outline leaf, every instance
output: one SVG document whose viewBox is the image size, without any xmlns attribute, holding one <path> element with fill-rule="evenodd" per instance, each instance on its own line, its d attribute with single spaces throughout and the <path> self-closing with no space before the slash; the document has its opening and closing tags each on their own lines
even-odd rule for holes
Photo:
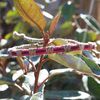
<svg viewBox="0 0 100 100">
<path fill-rule="evenodd" d="M 26 75 L 23 76 L 25 76 L 25 80 L 24 83 L 27 83 L 31 86 L 35 85 L 34 84 L 35 79 L 34 74 L 34 72 L 31 72 Z M 42 83 L 49 75 L 48 71 L 46 69 L 42 69 L 40 72 L 38 82 L 38 84 Z"/>
<path fill-rule="evenodd" d="M 59 12 L 54 18 L 51 23 L 49 30 L 49 34 L 51 35 L 53 33 L 58 22 L 61 14 L 61 12 Z"/>
<path fill-rule="evenodd" d="M 89 31 L 87 32 L 89 39 L 90 37 L 90 41 L 95 41 L 97 37 L 97 33 L 92 31 Z"/>
<path fill-rule="evenodd" d="M 97 49 L 100 53 L 100 40 L 96 41 L 97 47 Z"/>
<path fill-rule="evenodd" d="M 83 42 L 95 41 L 97 38 L 97 33 L 92 31 L 90 31 L 86 29 L 77 28 L 75 33 L 75 37 L 78 41 Z"/>
<path fill-rule="evenodd" d="M 10 79 L 6 77 L 2 77 L 4 78 L 0 79 L 0 85 L 6 84 L 9 85 L 14 85 L 14 82 Z"/>
<path fill-rule="evenodd" d="M 34 72 L 30 72 L 25 75 L 24 76 L 25 78 L 23 84 L 22 82 L 22 86 L 28 94 L 30 94 L 34 87 L 35 77 L 34 76 Z"/>
<path fill-rule="evenodd" d="M 29 85 L 30 84 L 24 83 L 22 83 L 22 87 L 29 95 L 31 93 L 31 89 Z"/>
<path fill-rule="evenodd" d="M 30 100 L 30 96 L 28 95 L 25 95 L 21 96 L 19 100 Z"/>
<path fill-rule="evenodd" d="M 34 72 L 30 72 L 28 73 L 26 74 L 28 75 L 24 75 L 25 77 L 24 83 L 27 84 L 32 87 L 33 86 L 34 86 L 35 79 L 34 74 Z"/>
<path fill-rule="evenodd" d="M 92 60 L 97 64 L 100 65 L 100 59 L 92 55 L 93 54 L 89 51 L 83 51 L 83 54 L 87 57 Z"/>
<path fill-rule="evenodd" d="M 94 78 L 96 78 L 94 79 L 98 82 L 100 81 L 96 79 L 100 78 L 100 69 L 97 64 L 96 64 L 91 60 L 90 60 L 87 58 L 80 55 L 80 56 L 74 56 L 76 53 L 78 55 L 79 54 L 78 50 L 77 52 L 73 52 L 75 53 L 71 52 L 67 53 L 55 54 L 49 54 L 48 57 L 53 60 L 61 64 L 61 65 L 65 65 L 63 66 L 67 67 L 77 70 L 75 71 L 79 71 L 85 74 Z M 68 41 L 63 39 L 54 39 L 56 40 L 52 41 L 52 44 L 59 46 L 59 45 L 63 45 L 68 43 Z"/>
<path fill-rule="evenodd" d="M 46 82 L 46 85 L 48 87 L 55 84 L 58 84 L 60 81 L 62 84 L 60 85 L 59 90 L 60 88 L 63 89 L 62 87 L 64 84 L 66 84 L 66 89 L 67 87 L 69 88 L 67 89 L 68 90 L 68 89 L 74 89 L 75 90 L 77 88 L 77 86 L 74 88 L 71 85 L 76 85 L 77 84 L 76 79 L 78 79 L 78 77 L 77 76 L 78 76 L 76 73 L 73 73 L 73 69 L 70 68 L 64 68 L 63 69 L 61 68 L 61 69 L 55 69 L 50 71 L 50 75 L 49 75 L 48 81 Z M 68 84 L 71 84 L 70 86 Z M 79 88 L 79 85 L 78 85 L 78 88 Z M 57 88 L 57 87 L 54 87 Z M 65 89 L 65 86 L 64 89 Z M 77 76 L 76 75 L 77 75 Z M 71 78 L 70 78 L 71 77 Z M 77 78 L 76 77 L 77 77 Z M 64 80 L 64 81 L 63 80 Z"/>
<path fill-rule="evenodd" d="M 29 93 L 33 90 L 35 81 L 34 72 L 30 72 L 28 73 L 26 74 L 28 75 L 24 75 L 25 79 L 22 85 L 23 88 Z M 42 69 L 40 72 L 38 81 L 38 85 L 39 85 L 47 78 L 49 74 L 47 70 L 46 69 Z M 43 87 L 39 88 L 40 90 L 39 91 L 43 91 L 41 89 L 43 89 Z"/>
<path fill-rule="evenodd" d="M 64 39 L 60 38 L 56 38 L 58 39 L 54 39 L 52 42 L 52 44 L 58 46 L 63 45 L 68 43 L 68 41 Z"/>
<path fill-rule="evenodd" d="M 46 69 L 42 69 L 40 72 L 38 82 L 41 83 L 46 79 L 49 75 L 48 71 Z"/>
<path fill-rule="evenodd" d="M 50 77 L 48 81 L 46 83 L 46 87 L 55 87 L 55 89 L 60 90 L 78 90 L 83 87 L 81 82 L 81 78 L 73 69 L 69 68 L 64 68 L 66 69 L 56 69 L 52 71 L 51 69 L 50 73 Z M 57 84 L 60 83 L 62 84 Z"/>
<path fill-rule="evenodd" d="M 89 92 L 94 96 L 95 96 L 96 99 L 94 100 L 99 100 L 100 98 L 100 84 L 99 84 L 96 82 L 95 81 L 93 78 L 89 77 L 88 80 L 88 84 Z"/>
<path fill-rule="evenodd" d="M 65 45 L 69 43 L 67 39 L 57 38 L 58 39 L 54 39 L 51 43 L 51 45 L 60 46 Z M 81 54 L 83 52 L 80 50 L 75 51 L 69 52 L 69 54 L 75 54 L 73 55 L 77 54 Z"/>
<path fill-rule="evenodd" d="M 61 24 L 60 29 L 62 30 L 61 33 L 60 35 L 59 33 L 60 37 L 61 37 L 65 38 L 67 35 L 72 34 L 72 32 L 74 29 L 74 23 L 73 25 L 72 21 L 65 21 L 65 22 Z"/>
<path fill-rule="evenodd" d="M 8 41 L 5 39 L 1 39 L 0 42 L 0 47 L 2 47 L 7 44 Z"/>
<path fill-rule="evenodd" d="M 4 85 L 0 85 L 0 91 L 4 91 L 8 89 L 10 87 L 6 84 L 2 84 Z"/>
<path fill-rule="evenodd" d="M 65 20 L 71 20 L 73 15 L 74 13 L 75 15 L 75 7 L 72 1 L 68 1 L 63 5 L 61 11 L 62 9 L 62 15 Z"/>
<path fill-rule="evenodd" d="M 40 92 L 33 94 L 33 96 L 29 99 L 32 100 L 43 100 L 43 93 L 41 92 Z"/>
<path fill-rule="evenodd" d="M 15 25 L 14 30 L 20 33 L 26 33 L 28 31 L 29 27 L 29 25 L 23 22 L 19 22 Z M 13 37 L 15 40 L 16 38 L 15 36 L 15 38 Z"/>
<path fill-rule="evenodd" d="M 4 38 L 7 40 L 12 38 L 12 33 L 7 33 L 9 34 L 6 34 Z"/>
<path fill-rule="evenodd" d="M 9 10 L 6 15 L 5 18 L 6 23 L 8 24 L 12 23 L 11 24 L 18 22 L 18 19 L 19 17 L 16 10 Z"/>
<path fill-rule="evenodd" d="M 99 77 L 100 79 L 100 67 L 93 61 L 89 59 L 84 56 L 80 55 L 78 55 L 84 62 L 85 60 L 85 62 L 91 70 L 95 76 Z"/>
<path fill-rule="evenodd" d="M 23 69 L 22 71 L 21 69 L 17 71 L 13 74 L 12 79 L 14 81 L 15 81 L 20 77 L 23 75 L 24 75 Z"/>
<path fill-rule="evenodd" d="M 0 9 L 3 8 L 5 8 L 7 6 L 7 2 L 0 2 Z"/>
<path fill-rule="evenodd" d="M 55 69 L 50 71 L 50 75 L 57 75 L 67 72 L 72 72 L 74 70 L 70 68 L 65 68 L 63 69 Z"/>
<path fill-rule="evenodd" d="M 43 31 L 46 25 L 46 22 L 43 15 L 42 14 L 40 9 L 34 0 L 14 0 L 15 6 L 20 15 L 22 16 L 24 20 L 25 20 L 30 24 L 33 26 L 34 26 L 34 23 L 40 30 L 40 31 L 44 32 Z"/>
<path fill-rule="evenodd" d="M 84 14 L 80 14 L 80 17 L 86 22 L 89 27 L 90 27 L 95 31 L 99 33 L 100 33 L 100 27 L 99 23 L 95 20 L 96 19 L 92 17 L 92 16 Z"/>
<path fill-rule="evenodd" d="M 65 22 L 61 25 L 61 29 L 67 29 L 68 31 L 68 29 L 72 30 L 73 29 L 72 22 L 71 21 L 67 21 Z"/>
<path fill-rule="evenodd" d="M 42 11 L 43 15 L 48 18 L 51 19 L 53 19 L 53 15 L 52 15 L 49 13 L 45 11 Z"/>
<path fill-rule="evenodd" d="M 90 98 L 90 95 L 87 93 L 80 91 L 76 91 L 73 90 L 69 91 L 46 91 L 45 93 L 45 97 L 46 99 L 50 99 L 57 100 L 55 99 L 64 100 L 73 100 L 86 99 Z"/>
<path fill-rule="evenodd" d="M 81 72 L 85 73 L 86 74 L 90 74 L 88 75 L 92 74 L 92 71 L 91 70 L 87 65 L 82 59 L 75 56 L 71 54 L 51 54 L 50 53 L 49 58 L 61 64 L 62 65 L 66 66 L 64 67 L 69 67 Z"/>
</svg>

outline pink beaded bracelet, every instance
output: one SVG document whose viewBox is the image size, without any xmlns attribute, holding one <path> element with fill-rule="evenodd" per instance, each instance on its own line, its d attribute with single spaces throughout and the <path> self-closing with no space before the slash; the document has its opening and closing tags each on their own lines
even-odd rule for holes
<svg viewBox="0 0 100 100">
<path fill-rule="evenodd" d="M 22 49 L 20 48 L 14 48 L 14 47 L 9 49 L 8 52 L 9 56 L 13 57 L 13 56 L 17 57 L 15 56 L 30 56 L 41 55 L 48 54 L 57 53 L 61 53 L 73 51 L 82 50 L 91 50 L 96 48 L 96 44 L 92 42 L 88 42 L 90 43 L 85 43 L 71 44 L 70 43 L 66 45 L 60 46 L 52 46 L 44 47 L 30 48 L 25 48 L 27 49 L 23 48 Z"/>
</svg>

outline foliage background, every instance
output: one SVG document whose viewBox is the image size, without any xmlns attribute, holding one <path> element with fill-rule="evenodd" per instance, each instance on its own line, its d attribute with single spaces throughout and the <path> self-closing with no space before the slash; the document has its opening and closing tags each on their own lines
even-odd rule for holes
<svg viewBox="0 0 100 100">
<path fill-rule="evenodd" d="M 100 35 L 98 35 L 95 31 L 88 28 L 88 32 L 84 32 L 82 29 L 83 34 L 80 34 L 76 32 L 77 27 L 76 26 L 74 22 L 73 15 L 76 14 L 76 15 L 80 13 L 88 13 L 89 9 L 88 7 L 84 9 L 85 4 L 86 5 L 90 5 L 88 3 L 86 4 L 85 0 L 74 0 L 74 2 L 72 5 L 68 5 L 66 4 L 67 0 L 58 0 L 55 2 L 49 3 L 49 0 L 37 0 L 40 4 L 45 5 L 45 9 L 43 9 L 54 16 L 62 7 L 62 15 L 54 33 L 52 37 L 68 38 L 72 39 L 76 39 L 80 41 L 85 42 L 92 41 L 97 41 L 100 39 Z M 15 31 L 15 30 L 19 32 L 25 33 L 27 36 L 39 38 L 42 36 L 37 28 L 34 28 L 34 29 L 21 18 L 16 11 L 13 4 L 13 1 L 9 0 L 0 0 L 0 50 L 1 48 L 0 53 L 6 53 L 8 48 L 13 46 L 22 44 L 27 43 L 26 41 L 16 38 L 17 37 L 13 38 L 13 31 Z M 45 93 L 46 98 L 47 98 L 51 98 L 52 99 L 45 99 L 48 100 L 53 100 L 52 96 L 53 97 L 57 94 L 54 92 L 54 96 L 53 94 L 53 91 L 62 91 L 60 92 L 64 93 L 59 95 L 64 96 L 66 96 L 66 93 L 68 97 L 72 95 L 73 96 L 78 95 L 73 92 L 75 91 L 81 91 L 86 92 L 86 93 L 91 95 L 93 100 L 94 99 L 96 100 L 100 98 L 99 93 L 100 95 L 100 85 L 93 80 L 92 78 L 84 76 L 84 77 L 81 75 L 75 73 L 77 72 L 73 72 L 67 71 L 69 72 L 58 75 L 53 76 L 46 84 L 45 91 L 46 95 Z M 12 79 L 13 74 L 17 71 L 21 69 L 20 68 L 16 60 L 17 59 L 8 58 L 6 59 L 0 58 L 0 71 L 2 74 L 0 74 L 0 85 L 1 83 L 0 92 L 0 99 L 5 98 L 11 98 L 15 100 L 18 100 L 22 98 L 27 98 L 28 92 L 26 92 L 30 90 L 23 91 L 16 86 Z M 42 67 L 45 68 L 49 71 L 52 71 L 53 69 L 64 68 L 66 68 L 65 67 L 57 63 L 50 61 L 49 61 Z M 19 86 L 26 81 L 28 81 L 25 76 L 22 76 L 16 81 Z M 80 24 L 83 30 L 85 27 L 86 29 L 86 24 L 82 21 L 80 21 Z M 48 22 L 46 28 L 47 30 L 50 24 L 51 20 L 52 19 L 46 18 Z M 9 87 L 5 86 L 2 90 L 2 84 L 8 84 Z M 97 10 L 95 9 L 93 9 L 92 15 Z M 86 34 L 86 38 L 83 40 L 82 40 L 84 36 L 85 33 Z M 96 2 L 100 1 L 99 0 L 95 0 L 95 4 L 97 4 Z M 35 59 L 36 62 L 38 58 L 39 57 L 33 59 Z M 71 91 L 72 94 L 71 94 L 67 91 Z M 99 17 L 95 16 L 93 16 L 97 18 Z M 51 97 L 48 96 L 51 94 L 51 96 Z M 100 21 L 99 18 L 98 21 Z M 92 98 L 87 98 L 90 99 Z"/>
</svg>

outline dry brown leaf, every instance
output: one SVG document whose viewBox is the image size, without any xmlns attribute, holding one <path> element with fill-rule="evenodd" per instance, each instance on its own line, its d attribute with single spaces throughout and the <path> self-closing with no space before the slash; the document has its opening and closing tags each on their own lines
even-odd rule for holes
<svg viewBox="0 0 100 100">
<path fill-rule="evenodd" d="M 34 26 L 34 23 L 40 30 L 40 31 L 44 32 L 43 31 L 46 25 L 46 21 L 44 17 L 41 12 L 40 8 L 39 7 L 34 0 L 14 0 L 14 3 L 16 8 L 19 13 L 23 18 L 25 20 L 30 24 L 33 26 Z"/>
<path fill-rule="evenodd" d="M 59 12 L 54 18 L 51 23 L 49 30 L 49 34 L 51 35 L 53 33 L 58 22 L 61 14 L 61 12 Z"/>
</svg>

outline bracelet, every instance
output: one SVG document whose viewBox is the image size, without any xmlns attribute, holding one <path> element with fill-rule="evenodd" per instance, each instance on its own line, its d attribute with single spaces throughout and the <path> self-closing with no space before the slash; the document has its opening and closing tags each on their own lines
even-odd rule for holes
<svg viewBox="0 0 100 100">
<path fill-rule="evenodd" d="M 9 56 L 13 57 L 14 56 L 29 56 L 42 55 L 47 54 L 58 53 L 71 52 L 72 51 L 83 50 L 81 51 L 86 50 L 91 50 L 96 48 L 96 44 L 93 42 L 83 43 L 79 43 L 78 41 L 78 44 L 73 44 L 75 43 L 71 44 L 73 43 L 69 43 L 66 45 L 58 46 L 54 46 L 42 47 L 28 48 L 21 48 L 13 47 L 8 49 L 8 52 Z"/>
</svg>

